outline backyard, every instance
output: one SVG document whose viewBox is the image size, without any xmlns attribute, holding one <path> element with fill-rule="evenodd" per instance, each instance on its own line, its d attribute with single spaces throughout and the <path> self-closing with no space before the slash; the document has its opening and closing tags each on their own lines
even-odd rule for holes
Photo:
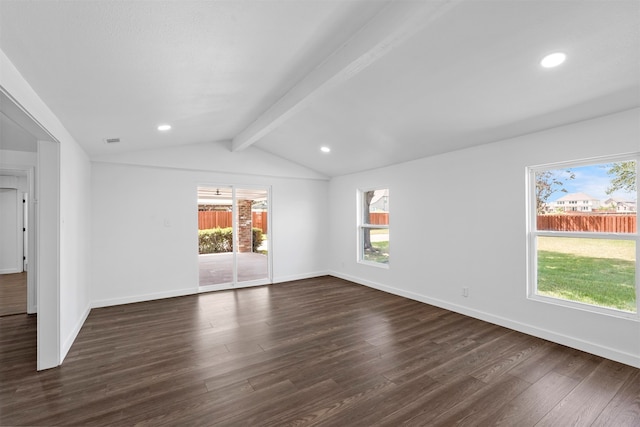
<svg viewBox="0 0 640 427">
<path fill-rule="evenodd" d="M 389 229 L 370 229 L 371 243 L 372 248 L 365 251 L 364 256 L 364 260 L 379 263 L 388 264 L 389 260 Z"/>
<path fill-rule="evenodd" d="M 635 242 L 631 240 L 621 240 L 539 236 L 537 241 L 538 253 L 538 293 L 541 295 L 631 312 L 636 312 L 635 267 Z M 389 241 L 388 230 L 373 229 L 371 233 L 372 250 L 366 251 L 365 260 L 381 263 L 388 263 L 389 255 Z"/>
<path fill-rule="evenodd" d="M 636 312 L 635 269 L 635 242 L 630 240 L 589 239 L 577 238 L 539 236 L 538 241 L 538 294 L 631 312 Z"/>
</svg>

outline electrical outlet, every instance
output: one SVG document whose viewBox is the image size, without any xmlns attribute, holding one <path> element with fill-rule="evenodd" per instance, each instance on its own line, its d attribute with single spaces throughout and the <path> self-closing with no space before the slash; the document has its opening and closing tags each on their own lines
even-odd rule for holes
<svg viewBox="0 0 640 427">
<path fill-rule="evenodd" d="M 469 293 L 469 288 L 467 287 L 463 287 L 462 290 L 462 296 L 464 297 L 468 297 Z"/>
</svg>

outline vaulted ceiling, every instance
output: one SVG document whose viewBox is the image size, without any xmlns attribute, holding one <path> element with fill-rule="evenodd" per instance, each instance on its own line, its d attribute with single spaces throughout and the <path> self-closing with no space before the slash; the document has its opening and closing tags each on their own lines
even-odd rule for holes
<svg viewBox="0 0 640 427">
<path fill-rule="evenodd" d="M 331 177 L 494 141 L 640 106 L 640 1 L 523 1 L 519 0 L 329 1 L 320 0 L 222 1 L 62 1 L 0 0 L 0 48 L 92 159 L 121 152 L 198 143 L 223 144 L 233 151 L 259 148 Z M 556 50 L 567 53 L 567 61 L 560 67 L 545 70 L 539 64 L 541 57 Z M 158 132 L 158 124 L 172 124 L 170 132 Z M 106 138 L 121 138 L 118 144 L 105 144 Z M 321 153 L 320 146 L 330 147 L 331 153 Z"/>
</svg>

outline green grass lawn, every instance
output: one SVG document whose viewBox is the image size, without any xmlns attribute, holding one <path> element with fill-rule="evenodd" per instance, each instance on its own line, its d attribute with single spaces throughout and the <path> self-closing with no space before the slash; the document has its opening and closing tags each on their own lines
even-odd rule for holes
<svg viewBox="0 0 640 427">
<path fill-rule="evenodd" d="M 588 257 L 621 259 L 631 261 L 635 261 L 635 242 L 631 240 L 612 240 L 606 239 L 584 238 L 556 237 L 540 236 L 537 242 L 538 249 L 542 250 L 565 253 Z"/>
<path fill-rule="evenodd" d="M 632 312 L 636 312 L 635 269 L 635 243 L 631 241 L 596 239 L 579 239 L 548 237 L 538 237 L 538 294 Z"/>
<path fill-rule="evenodd" d="M 372 242 L 373 250 L 366 250 L 364 256 L 364 260 L 373 262 L 384 263 L 389 263 L 389 241 L 381 241 L 379 242 Z"/>
</svg>

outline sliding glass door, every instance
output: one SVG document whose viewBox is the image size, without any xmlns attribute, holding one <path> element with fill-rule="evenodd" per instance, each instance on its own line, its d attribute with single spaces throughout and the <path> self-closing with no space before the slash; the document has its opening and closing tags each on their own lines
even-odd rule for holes
<svg viewBox="0 0 640 427">
<path fill-rule="evenodd" d="M 237 286 L 257 285 L 270 283 L 270 255 L 268 247 L 269 225 L 269 190 L 265 188 L 255 188 L 228 186 L 199 186 L 197 190 L 198 198 L 198 245 L 199 287 L 204 290 L 228 289 Z"/>
</svg>

